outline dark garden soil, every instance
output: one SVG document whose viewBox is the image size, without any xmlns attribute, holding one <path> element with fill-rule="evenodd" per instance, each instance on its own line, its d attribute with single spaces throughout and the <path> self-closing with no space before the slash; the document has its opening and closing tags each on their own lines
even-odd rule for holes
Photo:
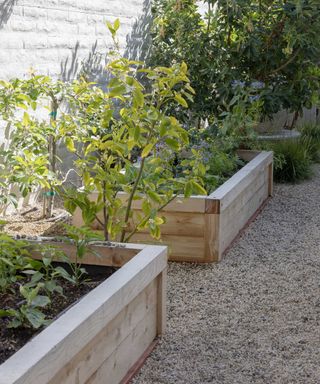
<svg viewBox="0 0 320 384">
<path fill-rule="evenodd" d="M 63 312 L 80 300 L 83 296 L 93 289 L 108 277 L 116 271 L 116 268 L 110 267 L 91 267 L 85 266 L 88 273 L 86 277 L 87 281 L 82 282 L 78 287 L 65 280 L 60 280 L 59 283 L 63 288 L 64 295 L 54 294 L 51 298 L 51 303 L 50 307 L 44 311 L 47 319 L 53 320 L 59 316 Z M 0 318 L 0 365 L 17 351 L 33 337 L 41 331 L 43 327 L 39 329 L 25 328 L 7 328 L 10 319 L 6 318 Z M 15 291 L 11 293 L 0 294 L 0 309 L 18 308 L 16 307 L 21 304 L 21 297 L 18 293 L 19 289 L 18 284 L 14 287 Z"/>
</svg>

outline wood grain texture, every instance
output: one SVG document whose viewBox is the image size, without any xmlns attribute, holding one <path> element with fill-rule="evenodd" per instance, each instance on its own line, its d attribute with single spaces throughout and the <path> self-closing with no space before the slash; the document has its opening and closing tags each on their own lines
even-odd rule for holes
<svg viewBox="0 0 320 384">
<path fill-rule="evenodd" d="M 204 214 L 196 212 L 192 213 L 188 212 L 164 212 L 159 214 L 159 216 L 163 216 L 165 219 L 165 223 L 161 227 L 161 234 L 164 235 L 193 236 L 192 237 L 204 237 Z M 149 233 L 148 229 L 144 229 L 139 233 Z M 129 232 L 133 229 L 132 223 L 129 227 L 128 232 Z M 135 220 L 135 214 L 134 217 Z"/>
<path fill-rule="evenodd" d="M 167 269 L 166 269 L 158 276 L 157 281 L 157 331 L 157 335 L 161 335 L 165 333 L 166 329 L 166 323 L 167 313 L 166 309 L 167 287 Z"/>
<path fill-rule="evenodd" d="M 154 284 L 155 297 L 158 298 L 157 277 L 165 270 L 167 263 L 166 247 L 158 246 L 148 246 L 143 249 L 131 260 L 105 281 L 88 294 L 76 305 L 72 307 L 4 363 L 0 368 L 0 384 L 45 384 L 50 383 L 72 358 L 77 355 L 101 332 L 124 310 L 129 307 L 131 302 L 137 298 L 150 284 Z M 147 323 L 145 326 L 143 320 L 138 322 L 137 327 L 145 327 L 146 331 L 137 336 L 137 348 L 143 353 L 146 346 L 155 335 L 157 330 L 158 304 L 145 305 L 149 308 L 146 314 Z M 125 339 L 131 340 L 129 346 L 135 345 L 132 339 L 136 333 L 134 329 Z M 119 361 L 120 355 L 116 353 L 116 360 Z M 83 384 L 80 375 L 78 384 Z M 153 306 L 154 310 L 148 311 Z M 125 357 L 124 362 L 129 361 Z M 122 365 L 120 371 L 124 370 Z M 125 367 L 129 370 L 130 366 Z"/>
<path fill-rule="evenodd" d="M 149 311 L 156 312 L 157 298 L 157 281 L 155 280 L 147 287 L 130 303 L 104 328 L 76 355 L 65 365 L 49 384 L 73 384 L 79 382 L 80 380 L 84 383 L 91 378 L 101 366 L 114 352 L 118 345 L 122 343 L 134 330 L 137 325 L 142 322 Z"/>
<path fill-rule="evenodd" d="M 204 252 L 205 248 L 204 237 L 181 236 L 171 235 L 163 235 L 160 242 L 153 239 L 149 234 L 138 233 L 133 236 L 132 241 L 137 242 L 148 243 L 152 244 L 159 243 L 163 245 L 168 246 L 168 250 L 169 260 L 176 261 L 191 261 L 193 260 L 197 262 L 204 258 Z"/>
<path fill-rule="evenodd" d="M 206 214 L 205 238 L 204 236 L 205 248 L 204 258 L 203 262 L 219 262 L 222 253 L 220 250 L 220 214 Z"/>
<path fill-rule="evenodd" d="M 81 262 L 85 264 L 120 267 L 130 260 L 141 250 L 146 247 L 142 244 L 130 244 L 110 243 L 110 246 L 103 245 L 103 241 L 99 243 L 93 244 L 88 246 L 88 250 Z M 76 258 L 76 249 L 73 244 L 51 241 L 46 241 L 45 244 L 52 246 L 62 251 L 74 262 Z M 34 259 L 41 259 L 42 257 L 41 253 L 36 248 L 32 248 L 32 252 Z M 41 241 L 29 241 L 33 245 L 41 244 Z"/>
<path fill-rule="evenodd" d="M 152 342 L 156 336 L 156 323 L 157 315 L 155 310 L 150 310 L 142 320 L 132 331 L 117 347 L 109 358 L 105 360 L 99 368 L 84 384 L 118 384 L 128 371 L 127 367 L 131 367 L 140 357 Z"/>
<path fill-rule="evenodd" d="M 220 229 L 220 253 L 222 254 L 245 225 L 250 218 L 259 208 L 268 197 L 268 184 L 267 182 L 259 188 L 247 201 L 247 203 L 236 208 L 235 206 L 233 210 L 231 208 L 226 210 L 221 214 L 220 221 L 221 228 Z"/>
</svg>

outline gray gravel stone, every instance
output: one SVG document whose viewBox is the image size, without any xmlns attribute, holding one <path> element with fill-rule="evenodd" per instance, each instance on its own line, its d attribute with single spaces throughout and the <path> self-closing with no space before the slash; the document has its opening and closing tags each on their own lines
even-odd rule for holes
<svg viewBox="0 0 320 384">
<path fill-rule="evenodd" d="M 213 265 L 199 265 L 170 263 L 168 285 L 168 330 L 137 376 L 133 380 L 133 384 L 204 384 L 208 383 L 227 384 L 320 384 L 320 195 L 320 166 L 316 166 L 313 180 L 297 185 L 276 185 L 274 198 L 234 245 L 221 263 Z"/>
</svg>

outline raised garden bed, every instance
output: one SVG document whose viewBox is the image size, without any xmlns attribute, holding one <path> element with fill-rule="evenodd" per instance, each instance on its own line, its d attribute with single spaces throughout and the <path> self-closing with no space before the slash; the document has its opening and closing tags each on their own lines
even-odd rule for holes
<svg viewBox="0 0 320 384">
<path fill-rule="evenodd" d="M 226 250 L 252 217 L 257 212 L 272 193 L 273 183 L 273 152 L 239 151 L 239 156 L 248 162 L 245 166 L 221 186 L 208 196 L 193 196 L 189 198 L 177 198 L 162 210 L 163 214 L 166 218 L 166 223 L 161 226 L 161 243 L 169 246 L 169 260 L 176 261 L 196 262 L 200 263 L 207 262 L 216 262 L 220 260 Z M 133 242 L 155 242 L 148 233 L 140 232 L 132 237 Z M 73 224 L 79 226 L 83 224 L 80 210 L 77 210 L 73 217 Z M 140 211 L 142 200 L 134 201 L 133 205 L 134 211 Z M 126 199 L 127 195 L 123 193 L 122 198 Z M 90 197 L 95 200 L 95 193 Z"/>
<path fill-rule="evenodd" d="M 99 265 L 122 266 L 119 270 L 84 297 L 0 366 L 0 384 L 44 384 L 105 383 L 108 377 L 108 383 L 119 383 L 127 377 L 153 342 L 165 329 L 165 301 L 167 256 L 165 247 L 137 245 L 106 246 L 103 242 L 90 246 L 102 256 L 87 255 L 83 263 Z M 59 246 L 72 255 L 76 252 L 72 245 L 60 243 Z"/>
</svg>

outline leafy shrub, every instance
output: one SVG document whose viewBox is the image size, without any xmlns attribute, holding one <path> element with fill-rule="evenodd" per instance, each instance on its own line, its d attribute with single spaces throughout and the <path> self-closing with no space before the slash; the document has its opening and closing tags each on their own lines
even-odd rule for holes
<svg viewBox="0 0 320 384">
<path fill-rule="evenodd" d="M 206 169 L 199 163 L 200 159 L 194 151 L 193 157 L 184 159 L 182 165 L 183 171 L 177 178 L 173 168 L 168 166 L 168 158 L 164 158 L 159 154 L 164 151 L 174 158 L 189 141 L 188 134 L 177 119 L 168 112 L 167 106 L 170 101 L 187 109 L 194 92 L 190 86 L 185 63 L 176 64 L 171 67 L 162 67 L 148 68 L 138 62 L 128 60 L 115 51 L 114 58 L 107 66 L 111 78 L 105 91 L 82 79 L 72 84 L 73 94 L 69 95 L 70 113 L 65 114 L 63 127 L 68 149 L 77 154 L 76 168 L 82 179 L 84 187 L 82 191 L 72 191 L 66 194 L 65 207 L 72 213 L 79 206 L 85 223 L 88 227 L 94 220 L 98 220 L 104 229 L 105 240 L 114 239 L 127 242 L 136 231 L 147 228 L 156 239 L 160 237 L 160 226 L 164 221 L 159 212 L 179 194 L 189 196 L 193 193 L 206 194 L 202 179 Z M 133 221 L 132 202 L 142 198 L 142 214 Z M 117 46 L 115 35 L 120 23 L 116 20 L 114 24 L 108 26 Z M 91 201 L 89 197 L 94 190 L 98 195 L 97 201 Z M 124 200 L 118 196 L 121 191 L 127 192 L 128 199 Z M 143 73 L 146 86 L 140 81 Z"/>
<path fill-rule="evenodd" d="M 156 0 L 154 4 L 153 48 L 151 58 L 153 63 L 170 66 L 173 62 L 185 61 L 189 67 L 191 84 L 196 91 L 196 96 L 191 108 L 193 113 L 203 118 L 212 115 L 219 115 L 234 96 L 234 83 L 240 84 L 253 98 L 260 98 L 262 117 L 270 116 L 283 108 L 299 113 L 305 107 L 310 107 L 319 101 L 320 70 L 318 65 L 320 52 L 320 6 L 318 0 L 304 1 L 298 0 L 294 1 L 246 0 L 229 1 L 223 0 L 215 1 L 205 0 L 208 7 L 205 17 L 201 16 L 194 0 Z"/>
</svg>

